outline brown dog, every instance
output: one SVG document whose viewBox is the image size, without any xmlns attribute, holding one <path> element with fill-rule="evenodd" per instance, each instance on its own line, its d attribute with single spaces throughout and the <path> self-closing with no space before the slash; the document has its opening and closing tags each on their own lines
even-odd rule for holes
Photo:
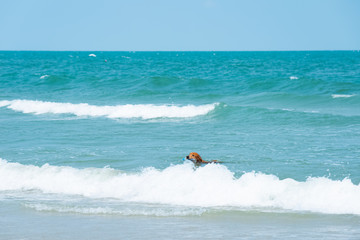
<svg viewBox="0 0 360 240">
<path fill-rule="evenodd" d="M 218 162 L 217 160 L 207 161 L 203 160 L 198 153 L 194 152 L 191 152 L 187 157 L 186 155 L 186 159 L 191 160 L 198 164 L 201 163 L 209 163 Z"/>
</svg>

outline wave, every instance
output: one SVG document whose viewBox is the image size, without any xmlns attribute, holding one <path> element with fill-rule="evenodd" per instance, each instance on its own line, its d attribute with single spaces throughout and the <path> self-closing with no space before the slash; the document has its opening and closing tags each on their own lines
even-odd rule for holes
<svg viewBox="0 0 360 240">
<path fill-rule="evenodd" d="M 86 103 L 76 104 L 39 101 L 27 100 L 17 100 L 7 101 L 0 101 L 0 107 L 6 107 L 13 110 L 25 113 L 42 114 L 72 114 L 81 117 L 95 117 L 120 118 L 139 118 L 143 119 L 166 118 L 190 118 L 205 115 L 214 110 L 220 103 L 216 103 L 196 106 L 192 105 L 179 106 L 173 105 L 165 105 L 139 104 L 135 105 L 131 104 L 111 106 L 100 106 L 90 105 Z"/>
<path fill-rule="evenodd" d="M 66 199 L 66 196 L 80 196 L 89 199 L 98 199 L 111 201 L 115 200 L 124 203 L 162 204 L 175 207 L 179 206 L 193 208 L 219 208 L 257 210 L 270 211 L 268 210 L 303 211 L 331 214 L 351 214 L 360 215 L 360 185 L 353 184 L 350 179 L 334 180 L 323 177 L 311 177 L 302 182 L 290 178 L 280 179 L 274 175 L 252 172 L 247 172 L 238 178 L 228 169 L 224 165 L 210 164 L 203 167 L 195 168 L 191 163 L 171 166 L 161 170 L 150 167 L 136 173 L 128 173 L 110 168 L 93 168 L 79 169 L 63 166 L 53 166 L 46 164 L 42 166 L 26 165 L 10 162 L 0 159 L 0 192 L 14 192 L 25 195 L 30 191 L 38 191 L 43 194 L 58 194 Z M 106 214 L 109 209 L 102 207 L 91 207 L 85 209 L 81 207 L 71 207 L 57 206 L 58 211 L 79 212 L 93 211 Z M 35 204 L 29 207 L 40 210 L 55 210 L 52 206 Z M 195 214 L 191 209 L 186 214 Z"/>
<path fill-rule="evenodd" d="M 332 96 L 331 94 L 332 98 L 349 98 L 357 95 L 353 94 L 352 95 L 346 94 L 332 94 Z"/>
<path fill-rule="evenodd" d="M 249 95 L 243 98 L 239 106 L 246 107 L 253 107 L 261 109 L 288 111 L 302 113 L 315 113 L 318 115 L 328 115 L 350 117 L 358 117 L 360 114 L 359 109 L 360 99 L 357 94 L 348 95 L 344 94 L 320 95 L 301 95 L 290 93 L 284 93 L 280 92 L 278 93 L 265 93 Z"/>
<path fill-rule="evenodd" d="M 43 75 L 39 78 L 42 79 L 44 79 L 49 77 L 49 75 Z"/>
</svg>

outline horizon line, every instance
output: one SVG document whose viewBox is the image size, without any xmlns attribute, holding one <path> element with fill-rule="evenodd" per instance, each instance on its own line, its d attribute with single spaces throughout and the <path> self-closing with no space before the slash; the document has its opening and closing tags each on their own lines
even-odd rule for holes
<svg viewBox="0 0 360 240">
<path fill-rule="evenodd" d="M 334 51 L 360 51 L 360 49 L 337 49 L 329 50 L 325 49 L 321 50 L 4 50 L 0 49 L 0 52 L 17 52 L 21 51 L 28 52 L 313 52 Z"/>
</svg>

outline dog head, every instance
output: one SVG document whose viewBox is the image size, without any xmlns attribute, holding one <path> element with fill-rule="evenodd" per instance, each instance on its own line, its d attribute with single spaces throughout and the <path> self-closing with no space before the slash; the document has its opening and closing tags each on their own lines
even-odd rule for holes
<svg viewBox="0 0 360 240">
<path fill-rule="evenodd" d="M 202 162 L 203 162 L 203 161 L 199 154 L 195 152 L 191 152 L 187 157 L 186 155 L 186 159 L 193 160 L 197 162 L 197 163 Z"/>
</svg>

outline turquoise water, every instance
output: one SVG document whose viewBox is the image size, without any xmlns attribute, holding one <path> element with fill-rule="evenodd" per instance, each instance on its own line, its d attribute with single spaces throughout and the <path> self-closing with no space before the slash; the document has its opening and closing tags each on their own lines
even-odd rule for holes
<svg viewBox="0 0 360 240">
<path fill-rule="evenodd" d="M 149 234 L 161 239 L 174 238 L 216 238 L 318 239 L 320 235 L 330 239 L 357 239 L 360 227 L 360 53 L 356 51 L 312 52 L 0 52 L 0 206 L 1 238 L 57 239 L 90 238 L 146 238 Z M 224 163 L 196 167 L 181 159 L 194 150 L 207 160 L 216 159 Z"/>
</svg>

